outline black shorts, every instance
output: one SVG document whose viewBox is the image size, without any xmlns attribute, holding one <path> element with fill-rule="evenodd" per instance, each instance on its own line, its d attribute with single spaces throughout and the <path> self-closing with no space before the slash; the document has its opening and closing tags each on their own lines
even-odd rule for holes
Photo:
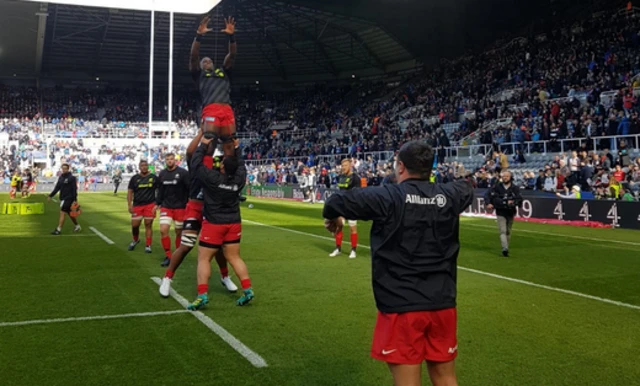
<svg viewBox="0 0 640 386">
<path fill-rule="evenodd" d="M 198 233 L 200 232 L 202 223 L 200 221 L 193 219 L 189 219 L 191 220 L 185 220 L 183 223 L 183 231 L 194 231 Z"/>
<path fill-rule="evenodd" d="M 74 202 L 78 200 L 76 199 L 66 199 L 60 201 L 60 211 L 67 213 L 70 213 L 71 211 L 71 207 L 73 203 Z"/>
</svg>

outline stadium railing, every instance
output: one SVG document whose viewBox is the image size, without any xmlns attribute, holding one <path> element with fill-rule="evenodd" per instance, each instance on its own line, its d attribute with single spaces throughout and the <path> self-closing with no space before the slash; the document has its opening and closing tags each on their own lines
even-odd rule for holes
<svg viewBox="0 0 640 386">
<path fill-rule="evenodd" d="M 308 161 L 312 158 L 314 165 L 325 164 L 337 165 L 339 163 L 344 159 L 354 157 L 361 160 L 368 160 L 370 156 L 372 160 L 379 162 L 388 162 L 392 161 L 395 154 L 393 151 L 380 151 L 376 152 L 360 152 L 352 154 L 345 153 L 325 155 L 319 155 L 311 157 L 307 156 L 295 157 L 287 157 L 271 158 L 248 160 L 244 161 L 248 164 L 255 167 L 273 164 L 278 164 L 282 163 L 295 162 L 299 161 L 307 165 Z"/>
<path fill-rule="evenodd" d="M 590 142 L 587 148 L 604 150 L 605 149 L 616 150 L 620 140 L 625 140 L 629 149 L 633 149 L 640 152 L 640 135 L 619 135 L 615 136 L 603 136 L 588 138 L 576 138 L 539 141 L 502 143 L 497 145 L 504 151 L 515 154 L 516 150 L 520 150 L 524 154 L 558 152 L 562 153 L 566 151 L 577 150 L 585 143 Z M 478 144 L 476 145 L 453 146 L 445 148 L 447 157 L 458 157 L 465 156 L 472 157 L 479 154 L 486 154 L 494 150 L 494 144 Z"/>
</svg>

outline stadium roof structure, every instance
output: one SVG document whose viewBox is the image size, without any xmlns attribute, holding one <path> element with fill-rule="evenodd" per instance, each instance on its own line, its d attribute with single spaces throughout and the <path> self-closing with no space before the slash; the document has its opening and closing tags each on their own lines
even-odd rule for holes
<svg viewBox="0 0 640 386">
<path fill-rule="evenodd" d="M 211 11 L 213 32 L 204 37 L 201 48 L 201 56 L 209 56 L 218 62 L 222 61 L 228 50 L 227 36 L 219 32 L 223 28 L 225 16 L 235 16 L 237 23 L 236 32 L 239 53 L 235 68 L 236 75 L 241 79 L 303 82 L 344 78 L 370 76 L 413 68 L 419 64 L 415 57 L 393 36 L 383 28 L 369 21 L 273 0 L 224 0 Z M 144 81 L 149 70 L 150 31 L 151 12 L 138 10 L 90 7 L 56 3 L 46 4 L 22 3 L 40 7 L 36 12 L 40 19 L 30 27 L 38 29 L 38 45 L 33 42 L 21 48 L 28 59 L 36 52 L 35 64 L 26 65 L 46 77 L 60 77 L 62 73 L 69 78 L 82 73 L 85 79 L 97 78 Z M 174 72 L 176 81 L 188 80 L 187 69 L 190 47 L 202 15 L 174 13 Z M 169 42 L 169 12 L 155 12 L 154 72 L 160 76 L 168 72 Z M 10 0 L 0 0 L 0 10 L 8 5 L 21 4 Z M 33 18 L 34 11 L 30 10 L 22 19 Z M 7 31 L 0 27 L 0 43 Z"/>
<path fill-rule="evenodd" d="M 222 0 L 182 0 L 178 1 L 172 0 L 50 0 L 49 3 L 63 4 L 94 7 L 102 7 L 120 9 L 129 9 L 147 11 L 155 10 L 153 11 L 173 12 L 203 14 L 207 12 L 218 4 Z M 21 1 L 39 2 L 39 0 L 23 0 Z"/>
</svg>

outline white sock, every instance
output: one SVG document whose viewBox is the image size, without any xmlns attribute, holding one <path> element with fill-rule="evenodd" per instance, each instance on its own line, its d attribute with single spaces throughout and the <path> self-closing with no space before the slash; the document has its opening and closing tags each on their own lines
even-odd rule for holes
<svg viewBox="0 0 640 386">
<path fill-rule="evenodd" d="M 62 230 L 60 229 L 62 228 L 58 227 L 55 229 L 59 232 Z"/>
</svg>

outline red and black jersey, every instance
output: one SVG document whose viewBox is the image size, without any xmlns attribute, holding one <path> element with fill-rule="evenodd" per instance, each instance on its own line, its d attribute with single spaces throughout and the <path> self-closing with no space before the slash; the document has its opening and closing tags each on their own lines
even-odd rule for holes
<svg viewBox="0 0 640 386">
<path fill-rule="evenodd" d="M 208 71 L 198 70 L 192 73 L 192 77 L 197 84 L 201 98 L 202 106 L 206 106 L 210 104 L 231 104 L 231 99 L 230 95 L 231 91 L 230 71 L 223 68 L 216 68 L 214 71 Z"/>
<path fill-rule="evenodd" d="M 143 176 L 139 174 L 134 175 L 130 180 L 127 188 L 133 192 L 133 206 L 142 206 L 154 203 L 156 199 L 156 192 L 158 185 L 158 179 L 156 175 L 152 173 Z"/>
<path fill-rule="evenodd" d="M 190 175 L 188 171 L 184 168 L 176 167 L 175 169 L 171 170 L 166 169 L 161 171 L 158 178 L 159 182 L 158 189 L 158 194 L 156 200 L 156 204 L 164 208 L 171 209 L 184 209 L 189 199 Z"/>
</svg>

